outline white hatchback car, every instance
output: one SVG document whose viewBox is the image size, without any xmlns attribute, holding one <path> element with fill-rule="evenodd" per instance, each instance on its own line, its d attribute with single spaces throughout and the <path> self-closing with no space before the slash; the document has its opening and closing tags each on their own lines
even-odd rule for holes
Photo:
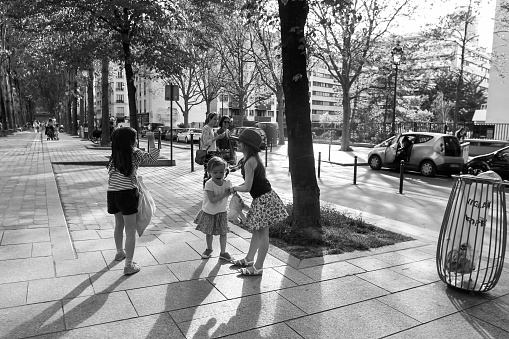
<svg viewBox="0 0 509 339">
<path fill-rule="evenodd" d="M 464 161 L 459 140 L 454 136 L 440 133 L 422 132 L 408 132 L 394 136 L 375 146 L 372 151 L 368 154 L 368 164 L 374 170 L 378 170 L 382 167 L 399 168 L 401 159 L 405 161 L 405 170 L 419 171 L 423 176 L 433 176 L 437 173 L 456 174 L 460 173 L 463 169 Z"/>
<path fill-rule="evenodd" d="M 198 142 L 202 135 L 202 129 L 186 128 L 180 131 L 177 135 L 177 140 L 178 142 L 183 141 L 190 144 L 191 138 L 190 134 L 192 133 L 193 135 L 193 142 Z"/>
</svg>

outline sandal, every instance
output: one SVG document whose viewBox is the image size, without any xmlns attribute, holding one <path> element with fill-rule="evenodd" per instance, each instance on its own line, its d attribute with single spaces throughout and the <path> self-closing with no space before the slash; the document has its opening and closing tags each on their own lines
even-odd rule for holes
<svg viewBox="0 0 509 339">
<path fill-rule="evenodd" d="M 252 261 L 248 261 L 244 258 L 239 260 L 234 259 L 229 262 L 234 266 L 245 267 L 253 266 L 252 265 L 254 264 L 254 260 Z"/>
<path fill-rule="evenodd" d="M 261 276 L 263 273 L 263 268 L 258 270 L 259 269 L 256 269 L 254 265 L 252 266 L 253 270 L 251 271 L 250 272 L 249 268 L 242 268 L 237 271 L 242 275 L 247 276 Z"/>
</svg>

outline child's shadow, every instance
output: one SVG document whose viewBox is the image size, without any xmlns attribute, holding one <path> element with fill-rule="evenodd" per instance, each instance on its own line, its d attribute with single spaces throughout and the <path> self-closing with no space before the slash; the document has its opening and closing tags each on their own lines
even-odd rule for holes
<svg viewBox="0 0 509 339">
<path fill-rule="evenodd" d="M 229 319 L 227 323 L 223 323 L 219 325 L 215 332 L 207 337 L 221 337 L 226 335 L 230 335 L 235 333 L 253 329 L 257 327 L 262 309 L 262 298 L 260 293 L 261 277 L 262 276 L 252 277 L 241 276 L 237 278 L 243 279 L 242 296 L 236 310 L 236 313 Z M 208 336 L 203 336 L 201 338 L 205 338 Z M 211 321 L 209 319 L 208 325 Z"/>
<path fill-rule="evenodd" d="M 64 314 L 66 321 L 65 323 L 62 316 L 48 323 L 49 320 L 62 311 L 63 307 L 73 300 L 90 286 L 91 282 L 95 281 L 109 269 L 105 268 L 86 279 L 60 300 L 51 305 L 34 317 L 28 319 L 13 329 L 3 337 L 8 338 L 23 337 L 32 332 L 32 335 L 56 332 L 52 334 L 52 338 L 57 338 L 64 335 L 68 332 L 57 332 L 63 330 L 61 325 L 65 324 L 66 330 L 75 328 L 91 316 L 98 312 L 108 299 L 109 293 L 99 294 L 95 294 L 88 297 L 72 309 Z M 122 275 L 108 287 L 108 290 L 112 290 L 129 277 Z M 70 319 L 76 319 L 70 323 Z"/>
</svg>

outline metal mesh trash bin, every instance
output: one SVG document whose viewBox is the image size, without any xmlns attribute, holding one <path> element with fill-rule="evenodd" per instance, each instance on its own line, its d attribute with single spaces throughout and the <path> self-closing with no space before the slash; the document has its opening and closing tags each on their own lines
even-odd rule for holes
<svg viewBox="0 0 509 339">
<path fill-rule="evenodd" d="M 437 248 L 436 264 L 440 279 L 450 286 L 470 291 L 485 292 L 490 290 L 497 284 L 503 268 L 507 235 L 506 203 L 505 198 L 505 184 L 500 180 L 465 175 L 454 178 L 454 182 L 442 223 Z"/>
</svg>

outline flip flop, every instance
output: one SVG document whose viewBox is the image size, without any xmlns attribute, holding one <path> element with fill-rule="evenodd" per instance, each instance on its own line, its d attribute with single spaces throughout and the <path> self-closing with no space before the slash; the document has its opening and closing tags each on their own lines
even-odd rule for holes
<svg viewBox="0 0 509 339">
<path fill-rule="evenodd" d="M 239 273 L 244 276 L 261 276 L 263 273 L 263 268 L 258 270 L 259 269 L 256 269 L 254 265 L 252 266 L 253 270 L 252 272 L 248 269 L 250 268 L 242 268 L 238 270 Z"/>
<path fill-rule="evenodd" d="M 244 258 L 239 260 L 234 259 L 230 261 L 233 266 L 244 267 L 248 267 L 253 265 L 254 263 L 254 261 L 248 261 Z"/>
</svg>

